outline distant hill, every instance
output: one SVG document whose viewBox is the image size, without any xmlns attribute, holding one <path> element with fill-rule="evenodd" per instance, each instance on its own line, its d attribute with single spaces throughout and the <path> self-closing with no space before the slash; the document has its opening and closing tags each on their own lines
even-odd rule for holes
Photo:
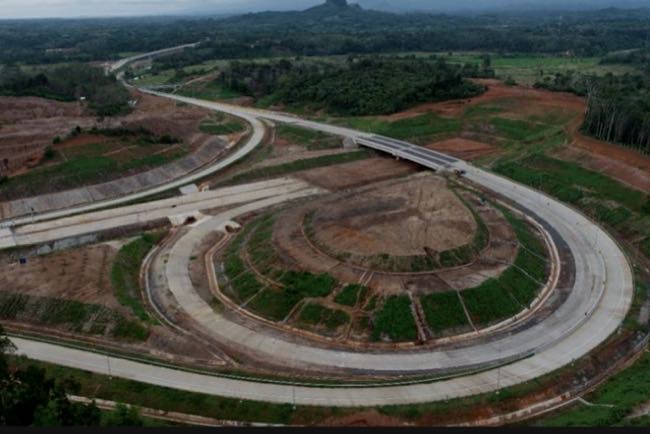
<svg viewBox="0 0 650 434">
<path fill-rule="evenodd" d="M 363 9 L 396 13 L 415 12 L 448 13 L 519 13 L 529 11 L 551 10 L 558 11 L 579 11 L 603 9 L 613 7 L 624 9 L 646 8 L 650 6 L 648 0 L 479 0 L 350 0 L 344 1 L 334 0 L 326 2 L 320 6 L 344 7 L 348 5 L 360 5 Z M 229 0 L 220 2 L 219 6 L 208 6 L 205 1 L 195 0 L 188 0 L 188 4 L 198 3 L 184 11 L 188 14 L 236 14 L 267 11 L 291 11 L 304 10 L 317 4 L 319 0 L 248 0 L 244 2 L 240 0 Z"/>
<path fill-rule="evenodd" d="M 219 23 L 225 25 L 238 25 L 255 26 L 257 30 L 271 27 L 284 29 L 307 28 L 314 31 L 332 26 L 336 27 L 345 26 L 352 28 L 371 26 L 375 27 L 382 26 L 392 26 L 405 19 L 403 16 L 387 12 L 363 9 L 359 4 L 350 4 L 345 0 L 326 0 L 325 3 L 300 11 L 271 11 L 245 14 L 228 18 Z"/>
</svg>

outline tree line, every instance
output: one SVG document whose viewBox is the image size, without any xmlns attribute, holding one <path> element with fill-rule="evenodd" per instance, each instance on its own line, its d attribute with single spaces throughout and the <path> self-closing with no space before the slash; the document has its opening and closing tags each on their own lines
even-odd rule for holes
<svg viewBox="0 0 650 434">
<path fill-rule="evenodd" d="M 565 73 L 558 73 L 553 77 L 547 77 L 534 86 L 556 91 L 571 92 L 587 98 L 587 110 L 582 127 L 582 131 L 589 135 L 605 141 L 619 143 L 633 148 L 643 152 L 650 152 L 650 79 L 648 74 L 643 73 L 616 75 L 610 73 L 602 76 L 579 74 L 570 71 Z"/>
<path fill-rule="evenodd" d="M 168 66 L 178 67 L 199 63 L 204 60 L 278 56 L 356 54 L 383 52 L 469 50 L 529 53 L 559 53 L 570 51 L 577 55 L 600 56 L 612 51 L 645 46 L 647 38 L 649 11 L 611 10 L 561 14 L 548 12 L 453 16 L 421 13 L 397 14 L 364 10 L 354 7 L 332 9 L 324 7 L 300 12 L 274 12 L 242 15 L 233 17 L 171 17 L 116 19 L 0 21 L 0 64 L 22 63 L 35 64 L 116 59 L 128 52 L 144 52 L 191 42 L 203 41 L 201 48 L 160 60 Z"/>
</svg>

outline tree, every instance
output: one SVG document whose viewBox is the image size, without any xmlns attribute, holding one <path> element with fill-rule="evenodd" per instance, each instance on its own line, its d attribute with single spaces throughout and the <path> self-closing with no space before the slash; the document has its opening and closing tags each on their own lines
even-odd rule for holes
<svg viewBox="0 0 650 434">
<path fill-rule="evenodd" d="M 78 393 L 80 388 L 78 384 L 70 380 L 57 381 L 47 377 L 45 370 L 31 365 L 26 368 L 13 371 L 9 371 L 6 355 L 13 351 L 14 347 L 4 335 L 3 331 L 0 327 L 0 425 L 23 426 L 35 425 L 40 426 L 91 426 L 99 424 L 101 413 L 94 403 L 90 404 L 74 403 L 67 398 L 69 394 Z"/>
</svg>

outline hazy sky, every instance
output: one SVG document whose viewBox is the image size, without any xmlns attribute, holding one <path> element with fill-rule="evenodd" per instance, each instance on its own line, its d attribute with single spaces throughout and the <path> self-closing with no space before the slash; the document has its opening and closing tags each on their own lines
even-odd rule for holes
<svg viewBox="0 0 650 434">
<path fill-rule="evenodd" d="M 204 12 L 221 13 L 268 10 L 302 9 L 325 1 L 323 0 L 0 0 L 0 18 L 30 18 L 53 17 L 152 15 L 196 13 Z M 610 5 L 650 5 L 650 0 L 353 0 L 366 7 L 389 8 L 410 8 L 440 10 L 464 9 L 494 5 L 501 6 L 514 4 L 525 5 L 532 3 L 540 5 L 561 5 L 565 7 L 592 5 L 600 7 Z"/>
</svg>

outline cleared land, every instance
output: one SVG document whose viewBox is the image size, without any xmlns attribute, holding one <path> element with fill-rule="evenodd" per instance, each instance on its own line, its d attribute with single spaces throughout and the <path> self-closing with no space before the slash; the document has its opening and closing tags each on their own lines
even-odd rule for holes
<svg viewBox="0 0 650 434">
<path fill-rule="evenodd" d="M 227 117 L 208 117 L 208 111 L 188 105 L 183 106 L 157 97 L 137 94 L 138 104 L 132 114 L 123 117 L 98 119 L 88 114 L 83 103 L 64 103 L 35 98 L 2 98 L 0 113 L 0 176 L 8 176 L 0 186 L 0 199 L 7 200 L 74 188 L 83 185 L 94 184 L 140 173 L 176 160 L 202 149 L 215 147 L 221 149 L 224 145 L 217 135 L 232 138 L 243 133 L 245 124 Z"/>
<path fill-rule="evenodd" d="M 3 254 L 0 263 L 0 318 L 6 327 L 23 332 L 33 332 L 75 339 L 93 345 L 108 345 L 122 351 L 193 363 L 199 360 L 210 364 L 219 363 L 208 351 L 187 338 L 157 324 L 145 311 L 140 301 L 139 270 L 143 252 L 147 253 L 151 245 L 137 238 L 133 240 L 121 240 L 75 248 L 45 255 L 29 257 L 26 264 L 21 264 L 9 254 Z"/>
<path fill-rule="evenodd" d="M 426 177 L 384 188 L 380 191 L 372 191 L 362 196 L 345 199 L 332 206 L 318 210 L 312 219 L 317 241 L 334 250 L 361 256 L 370 256 L 384 254 L 394 256 L 422 255 L 426 248 L 435 253 L 453 249 L 470 242 L 477 227 L 474 217 L 456 195 L 446 188 L 446 183 L 442 178 Z"/>
</svg>

